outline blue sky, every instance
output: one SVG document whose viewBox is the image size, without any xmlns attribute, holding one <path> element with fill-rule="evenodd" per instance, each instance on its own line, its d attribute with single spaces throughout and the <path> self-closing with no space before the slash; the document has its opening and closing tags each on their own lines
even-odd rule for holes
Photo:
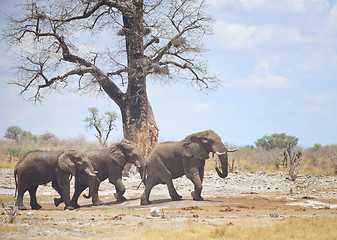
<svg viewBox="0 0 337 240">
<path fill-rule="evenodd" d="M 205 53 L 210 72 L 218 75 L 222 82 L 222 87 L 204 94 L 185 84 L 152 82 L 148 82 L 148 93 L 160 132 L 160 140 L 179 140 L 191 133 L 211 128 L 219 134 L 224 142 L 239 145 L 253 145 L 256 139 L 271 134 L 284 132 L 299 138 L 299 144 L 305 147 L 310 147 L 315 143 L 328 144 L 337 143 L 337 1 L 317 0 L 206 0 L 210 6 L 209 11 L 215 19 L 213 27 L 214 34 L 204 39 L 205 44 L 209 51 Z M 68 91 L 49 96 L 41 106 L 25 101 L 19 94 L 20 89 L 6 84 L 9 79 L 15 78 L 15 72 L 10 65 L 15 59 L 11 58 L 2 42 L 0 48 L 0 134 L 1 138 L 9 125 L 16 125 L 35 134 L 42 134 L 48 131 L 62 138 L 70 138 L 84 135 L 89 140 L 95 140 L 91 132 L 86 131 L 83 120 L 88 114 L 88 108 L 95 106 L 102 112 L 109 111 L 119 111 L 115 104 L 109 98 L 101 96 L 90 96 Z M 14 12 L 13 6 L 19 1 L 1 1 L 0 19 L 3 26 L 5 19 L 4 14 Z M 122 125 L 118 120 L 117 129 L 112 134 L 112 140 L 122 139 Z"/>
</svg>

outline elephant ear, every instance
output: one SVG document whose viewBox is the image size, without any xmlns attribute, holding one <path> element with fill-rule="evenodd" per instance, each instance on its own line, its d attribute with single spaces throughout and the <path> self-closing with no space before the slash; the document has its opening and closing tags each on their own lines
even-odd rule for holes
<svg viewBox="0 0 337 240">
<path fill-rule="evenodd" d="M 183 155 L 186 157 L 194 158 L 197 159 L 204 160 L 209 158 L 209 154 L 203 146 L 201 142 L 197 137 L 193 136 L 190 137 L 185 139 L 185 141 L 183 145 Z"/>
<path fill-rule="evenodd" d="M 124 153 L 123 152 L 123 147 L 121 143 L 119 143 L 112 146 L 109 151 L 110 155 L 117 164 L 124 167 L 126 163 L 126 158 Z"/>
<path fill-rule="evenodd" d="M 73 161 L 73 159 L 77 153 L 74 151 L 67 151 L 65 152 L 59 156 L 58 161 L 58 165 L 60 169 L 66 172 L 72 174 L 70 175 L 75 175 L 76 173 L 76 167 Z"/>
</svg>

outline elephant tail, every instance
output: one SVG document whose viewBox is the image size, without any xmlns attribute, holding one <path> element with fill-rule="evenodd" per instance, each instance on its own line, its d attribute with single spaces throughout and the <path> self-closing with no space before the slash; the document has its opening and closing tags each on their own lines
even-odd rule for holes
<svg viewBox="0 0 337 240">
<path fill-rule="evenodd" d="M 91 198 L 90 193 L 89 195 L 83 194 L 83 198 L 84 197 L 87 199 Z"/>
<path fill-rule="evenodd" d="M 17 170 L 15 168 L 14 172 L 15 184 L 16 185 L 15 192 L 15 197 L 14 195 L 15 199 L 18 191 L 17 174 Z"/>
</svg>

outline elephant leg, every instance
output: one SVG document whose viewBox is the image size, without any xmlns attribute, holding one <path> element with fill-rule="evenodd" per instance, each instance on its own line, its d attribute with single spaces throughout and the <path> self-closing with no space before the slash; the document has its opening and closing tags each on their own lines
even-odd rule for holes
<svg viewBox="0 0 337 240">
<path fill-rule="evenodd" d="M 195 189 L 191 193 L 192 198 L 193 196 L 193 200 L 200 201 L 204 200 L 203 199 L 201 196 L 202 188 L 203 172 L 200 177 L 200 174 L 198 169 L 190 169 L 189 174 L 186 174 L 186 177 L 191 180 L 194 185 Z"/>
<path fill-rule="evenodd" d="M 61 198 L 63 198 L 65 205 L 64 209 L 66 210 L 67 209 L 71 210 L 75 209 L 70 205 L 70 184 L 69 175 L 65 173 L 59 172 L 57 175 L 57 183 L 61 191 Z"/>
<path fill-rule="evenodd" d="M 27 190 L 22 190 L 19 186 L 18 190 L 18 194 L 15 204 L 15 206 L 17 206 L 19 210 L 26 210 L 28 209 L 24 206 L 23 202 L 23 198 L 24 194 Z"/>
<path fill-rule="evenodd" d="M 165 170 L 166 171 L 162 171 L 160 176 L 160 180 L 166 184 L 168 188 L 169 194 L 173 202 L 174 201 L 178 201 L 182 199 L 182 196 L 179 195 L 176 190 L 173 184 L 172 180 L 172 176 L 168 169 L 163 165 L 163 167 Z"/>
<path fill-rule="evenodd" d="M 92 199 L 93 205 L 96 206 L 103 205 L 104 203 L 103 201 L 99 199 L 98 191 L 99 189 L 100 182 L 97 182 L 93 188 L 93 192 Z"/>
<path fill-rule="evenodd" d="M 178 201 L 182 199 L 182 196 L 179 195 L 176 190 L 173 184 L 172 179 L 170 179 L 170 180 L 166 182 L 168 188 L 169 194 L 173 202 L 174 201 Z"/>
<path fill-rule="evenodd" d="M 117 200 L 117 202 L 121 202 L 126 201 L 126 198 L 123 196 L 125 192 L 125 187 L 122 181 L 122 178 L 119 178 L 115 181 L 110 182 L 115 185 L 116 191 L 116 193 L 114 195 Z"/>
<path fill-rule="evenodd" d="M 75 208 L 80 208 L 80 205 L 78 203 L 78 199 L 81 194 L 87 187 L 85 184 L 81 183 L 75 178 L 75 190 L 72 198 L 70 202 L 71 206 L 73 206 Z"/>
<path fill-rule="evenodd" d="M 60 204 L 63 202 L 64 202 L 64 201 L 62 197 L 62 192 L 57 182 L 58 181 L 52 181 L 52 187 L 59 193 L 60 197 L 61 198 L 54 198 L 54 203 L 57 208 L 59 205 Z"/>
<path fill-rule="evenodd" d="M 37 210 L 41 209 L 41 204 L 40 206 L 37 202 L 36 196 L 36 192 L 38 187 L 38 185 L 34 185 L 36 186 L 32 186 L 28 189 L 30 196 L 30 203 L 31 207 L 33 210 Z"/>
<path fill-rule="evenodd" d="M 141 200 L 141 205 L 146 205 L 151 204 L 150 199 L 149 201 L 149 196 L 152 189 L 152 188 L 158 184 L 158 182 L 154 180 L 151 176 L 148 175 L 145 181 L 145 189 L 143 193 L 140 198 Z"/>
</svg>

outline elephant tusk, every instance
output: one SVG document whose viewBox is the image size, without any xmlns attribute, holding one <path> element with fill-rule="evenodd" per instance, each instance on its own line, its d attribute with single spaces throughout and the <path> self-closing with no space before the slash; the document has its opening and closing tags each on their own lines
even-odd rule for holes
<svg viewBox="0 0 337 240">
<path fill-rule="evenodd" d="M 135 166 L 138 168 L 142 167 L 141 166 L 140 162 L 138 160 L 134 162 Z"/>
<path fill-rule="evenodd" d="M 99 171 L 94 171 L 94 174 L 97 174 L 98 172 Z"/>
<path fill-rule="evenodd" d="M 237 148 L 235 149 L 228 149 L 227 152 L 235 152 L 239 149 Z"/>
<path fill-rule="evenodd" d="M 96 174 L 90 173 L 88 173 L 89 176 L 96 177 Z"/>
<path fill-rule="evenodd" d="M 223 153 L 217 152 L 214 153 L 219 156 L 226 154 L 226 152 L 221 152 Z"/>
</svg>

